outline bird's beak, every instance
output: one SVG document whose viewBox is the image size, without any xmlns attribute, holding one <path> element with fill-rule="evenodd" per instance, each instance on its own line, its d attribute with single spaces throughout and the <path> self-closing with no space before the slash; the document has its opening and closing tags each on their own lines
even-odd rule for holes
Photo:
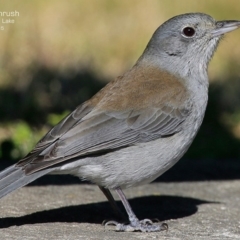
<svg viewBox="0 0 240 240">
<path fill-rule="evenodd" d="M 228 20 L 230 21 L 217 21 L 216 23 L 216 27 L 215 29 L 211 31 L 212 36 L 215 37 L 219 36 L 232 31 L 238 28 L 240 28 L 240 21 L 232 20 Z"/>
</svg>

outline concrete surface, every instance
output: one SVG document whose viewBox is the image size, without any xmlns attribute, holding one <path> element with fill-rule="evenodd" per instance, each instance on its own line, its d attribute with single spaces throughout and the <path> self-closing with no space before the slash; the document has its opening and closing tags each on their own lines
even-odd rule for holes
<svg viewBox="0 0 240 240">
<path fill-rule="evenodd" d="M 128 239 L 169 239 L 174 240 L 181 239 L 188 240 L 200 239 L 204 240 L 213 239 L 225 240 L 226 239 L 240 239 L 240 180 L 233 180 L 231 181 L 213 181 L 197 182 L 163 183 L 158 182 L 143 186 L 126 190 L 125 191 L 135 212 L 139 218 L 156 218 L 167 223 L 169 227 L 168 231 L 156 233 L 130 233 L 116 232 L 112 226 L 104 228 L 101 224 L 104 219 L 115 219 L 113 212 L 105 198 L 96 185 L 82 184 L 34 186 L 25 187 L 0 200 L 0 239 L 59 239 L 63 240 L 68 239 L 119 239 L 123 240 Z"/>
</svg>

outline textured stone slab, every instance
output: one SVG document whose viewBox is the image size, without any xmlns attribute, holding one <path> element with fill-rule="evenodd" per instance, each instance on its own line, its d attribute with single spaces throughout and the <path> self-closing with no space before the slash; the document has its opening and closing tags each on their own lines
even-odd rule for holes
<svg viewBox="0 0 240 240">
<path fill-rule="evenodd" d="M 27 187 L 23 188 L 0 200 L 0 239 L 88 239 L 155 239 L 188 240 L 200 239 L 204 240 L 213 239 L 240 239 L 240 180 L 232 181 L 219 181 L 168 183 L 155 183 L 131 189 L 125 191 L 135 212 L 139 218 L 156 218 L 167 223 L 169 227 L 168 232 L 152 233 L 127 233 L 115 232 L 113 227 L 104 228 L 101 224 L 104 219 L 114 219 L 115 217 L 109 205 L 100 191 L 95 185 L 85 184 L 35 186 Z"/>
</svg>

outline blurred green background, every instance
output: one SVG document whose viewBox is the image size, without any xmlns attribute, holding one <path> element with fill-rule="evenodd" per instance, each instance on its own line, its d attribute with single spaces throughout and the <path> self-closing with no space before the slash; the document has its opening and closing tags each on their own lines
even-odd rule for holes
<svg viewBox="0 0 240 240">
<path fill-rule="evenodd" d="M 159 25 L 174 15 L 190 12 L 206 12 L 218 20 L 233 19 L 240 19 L 240 5 L 239 0 L 197 1 L 161 0 L 100 0 L 74 0 L 70 1 L 56 0 L 49 1 L 31 0 L 18 1 L 14 0 L 0 0 L 0 11 L 18 11 L 21 16 L 13 17 L 15 24 L 5 24 L 0 22 L 0 26 L 4 26 L 4 30 L 0 30 L 0 160 L 16 161 L 28 153 L 38 140 L 54 125 L 78 105 L 90 97 L 108 82 L 131 67 L 143 51 L 152 34 Z M 240 29 L 227 35 L 222 42 L 209 68 L 210 86 L 210 98 L 204 122 L 197 137 L 185 158 L 198 160 L 207 159 L 216 159 L 221 162 L 231 158 L 240 163 Z M 0 16 L 0 21 L 7 18 Z"/>
</svg>

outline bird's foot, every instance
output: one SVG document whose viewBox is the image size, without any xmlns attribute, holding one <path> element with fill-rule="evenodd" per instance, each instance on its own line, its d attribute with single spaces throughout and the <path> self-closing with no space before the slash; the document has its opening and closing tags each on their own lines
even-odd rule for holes
<svg viewBox="0 0 240 240">
<path fill-rule="evenodd" d="M 165 223 L 155 224 L 152 220 L 148 219 L 145 219 L 140 221 L 138 220 L 130 222 L 132 223 L 126 224 L 119 223 L 115 221 L 109 221 L 104 224 L 105 226 L 114 225 L 116 226 L 116 231 L 131 232 L 137 231 L 144 232 L 157 232 L 161 231 L 168 230 L 168 225 Z"/>
</svg>

